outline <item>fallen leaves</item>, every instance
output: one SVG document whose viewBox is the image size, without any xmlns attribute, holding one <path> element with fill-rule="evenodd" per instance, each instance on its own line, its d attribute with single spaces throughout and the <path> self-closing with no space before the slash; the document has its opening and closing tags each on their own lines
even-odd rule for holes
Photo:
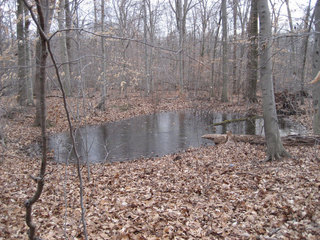
<svg viewBox="0 0 320 240">
<path fill-rule="evenodd" d="M 291 147 L 287 150 L 296 158 L 267 163 L 260 163 L 265 157 L 264 147 L 239 143 L 235 145 L 225 145 L 195 149 L 191 148 L 183 152 L 152 159 L 142 159 L 124 163 L 100 164 L 90 166 L 90 179 L 86 166 L 82 169 L 84 180 L 84 191 L 87 225 L 90 239 L 254 239 L 320 239 L 320 166 L 316 159 L 317 151 L 312 147 Z M 6 154 L 0 168 L 0 201 L 1 205 L 0 222 L 0 239 L 26 239 L 25 210 L 23 203 L 34 191 L 35 186 L 29 175 L 36 175 L 39 167 L 39 160 L 36 154 L 31 154 L 27 146 L 36 140 L 40 133 L 37 128 L 32 127 L 32 119 L 28 118 L 23 122 L 23 115 L 18 115 L 10 124 Z M 83 239 L 80 221 L 81 215 L 79 204 L 79 184 L 74 166 L 66 166 L 49 162 L 45 185 L 44 193 L 34 208 L 34 218 L 41 236 L 45 239 Z M 134 104 L 124 112 L 114 107 L 108 113 L 96 112 L 92 109 L 87 112 L 96 118 L 83 118 L 91 123 L 115 120 L 130 117 L 139 112 L 149 113 L 154 108 L 139 98 L 135 98 Z M 51 133 L 66 129 L 62 110 L 58 107 L 59 103 L 50 98 L 54 111 L 49 112 L 49 116 L 56 125 L 50 128 Z M 160 101 L 158 110 L 186 108 L 188 103 L 177 100 Z M 116 106 L 124 106 L 129 100 L 121 99 Z"/>
</svg>

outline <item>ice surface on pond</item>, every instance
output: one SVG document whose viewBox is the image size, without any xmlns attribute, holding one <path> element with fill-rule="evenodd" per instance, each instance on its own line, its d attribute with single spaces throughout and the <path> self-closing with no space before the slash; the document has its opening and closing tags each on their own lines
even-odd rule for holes
<svg viewBox="0 0 320 240">
<path fill-rule="evenodd" d="M 217 133 L 221 134 L 231 130 L 233 134 L 240 134 L 263 135 L 263 119 L 257 119 L 231 123 L 214 127 L 213 123 L 221 122 L 228 119 L 235 119 L 244 117 L 238 114 L 229 114 L 213 113 L 194 111 L 183 111 L 181 112 L 164 112 L 151 115 L 146 115 L 120 121 L 97 126 L 88 126 L 78 129 L 75 135 L 77 151 L 81 158 L 81 161 L 93 163 L 104 162 L 124 161 L 144 157 L 154 157 L 172 153 L 192 147 L 198 147 L 204 145 L 213 145 L 212 141 L 200 138 L 203 135 L 209 133 Z M 55 161 L 60 162 L 66 162 L 66 158 L 70 162 L 74 161 L 74 153 L 70 150 L 72 149 L 71 140 L 68 133 L 61 133 L 53 136 L 49 139 L 49 148 L 53 150 Z M 293 123 L 289 121 L 279 120 L 280 132 L 282 136 L 302 133 L 306 130 L 299 125 Z"/>
</svg>

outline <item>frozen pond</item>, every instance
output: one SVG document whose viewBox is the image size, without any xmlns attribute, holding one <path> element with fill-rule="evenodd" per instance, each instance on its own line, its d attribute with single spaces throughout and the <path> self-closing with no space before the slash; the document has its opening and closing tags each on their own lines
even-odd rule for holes
<svg viewBox="0 0 320 240">
<path fill-rule="evenodd" d="M 198 147 L 204 145 L 213 145 L 212 141 L 200 138 L 203 135 L 209 133 L 226 133 L 226 131 L 231 131 L 235 134 L 240 134 L 263 135 L 263 119 L 257 119 L 232 123 L 213 127 L 213 123 L 220 122 L 229 119 L 236 119 L 242 117 L 238 114 L 226 114 L 191 111 L 183 111 L 181 112 L 166 112 L 150 115 L 146 115 L 120 121 L 97 126 L 87 126 L 77 130 L 75 136 L 77 149 L 82 161 L 93 163 L 104 162 L 125 161 L 143 157 L 154 157 L 172 153 L 192 147 Z M 71 140 L 68 133 L 60 133 L 49 138 L 49 146 L 50 150 L 54 150 L 54 155 L 55 161 L 59 162 L 74 161 L 74 155 L 71 149 Z M 305 130 L 300 126 L 284 120 L 280 120 L 279 124 L 282 136 L 294 134 L 302 134 Z"/>
</svg>

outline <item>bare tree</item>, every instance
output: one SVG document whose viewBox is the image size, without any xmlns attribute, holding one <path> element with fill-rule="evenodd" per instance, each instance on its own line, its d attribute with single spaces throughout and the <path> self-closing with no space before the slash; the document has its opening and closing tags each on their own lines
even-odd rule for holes
<svg viewBox="0 0 320 240">
<path fill-rule="evenodd" d="M 28 235 L 30 240 L 39 240 L 40 238 L 36 237 L 36 227 L 32 220 L 32 207 L 39 199 L 42 193 L 45 181 L 47 161 L 47 144 L 46 121 L 46 69 L 46 64 L 48 53 L 50 56 L 52 61 L 63 98 L 63 104 L 66 114 L 69 127 L 69 131 L 72 141 L 72 145 L 75 155 L 77 163 L 77 170 L 80 187 L 79 187 L 81 211 L 81 219 L 83 226 L 83 233 L 86 240 L 88 239 L 85 217 L 85 209 L 83 199 L 83 184 L 81 172 L 80 159 L 76 147 L 73 128 L 70 115 L 67 104 L 66 95 L 56 61 L 52 51 L 50 40 L 56 34 L 53 34 L 49 39 L 46 33 L 48 33 L 48 23 L 46 20 L 47 15 L 45 10 L 49 10 L 49 1 L 43 0 L 35 0 L 35 4 L 37 9 L 37 18 L 32 10 L 32 6 L 28 5 L 27 0 L 23 0 L 31 14 L 32 18 L 36 25 L 40 36 L 39 51 L 40 55 L 39 63 L 40 63 L 38 76 L 39 80 L 40 119 L 42 142 L 42 160 L 39 175 L 31 178 L 36 181 L 37 185 L 36 191 L 32 197 L 25 201 L 26 213 L 26 222 L 29 228 Z"/>
<path fill-rule="evenodd" d="M 113 0 L 113 5 L 118 25 L 118 35 L 123 38 L 120 41 L 120 51 L 122 60 L 121 69 L 121 89 L 123 89 L 124 96 L 127 97 L 127 88 L 130 84 L 130 80 L 127 76 L 128 65 L 128 50 L 131 42 L 130 39 L 134 37 L 136 33 L 134 27 L 134 13 L 137 6 L 133 0 L 121 0 L 119 1 Z"/>
<path fill-rule="evenodd" d="M 143 8 L 143 17 L 144 27 L 143 31 L 144 37 L 144 48 L 145 60 L 144 58 L 145 64 L 145 94 L 148 95 L 153 91 L 152 71 L 151 66 L 152 68 L 152 48 L 148 47 L 147 43 L 150 38 L 150 43 L 153 44 L 154 27 L 154 23 L 153 14 L 151 10 L 151 4 L 150 0 L 143 0 L 142 6 Z M 148 35 L 150 36 L 148 39 Z"/>
<path fill-rule="evenodd" d="M 28 105 L 33 103 L 32 82 L 29 69 L 30 65 L 30 59 L 29 36 L 29 32 L 30 20 L 28 16 L 28 11 L 26 11 L 25 7 L 22 0 L 17 0 L 17 34 L 18 56 L 18 77 L 19 81 L 18 90 L 18 100 L 19 104 L 23 106 Z"/>
<path fill-rule="evenodd" d="M 271 11 L 272 20 L 271 18 L 273 33 L 273 35 L 277 35 L 280 28 L 279 23 L 280 25 L 280 21 L 279 21 L 281 14 L 281 10 L 285 2 L 283 1 L 273 1 L 269 0 L 269 3 L 271 7 L 272 13 Z M 273 79 L 273 83 L 275 86 L 276 89 L 278 87 L 277 82 L 278 78 L 276 78 L 276 72 L 279 68 L 277 70 L 276 60 L 275 56 L 272 61 L 272 69 L 273 73 L 272 77 Z M 278 38 L 276 38 L 273 43 L 273 51 L 272 55 L 276 55 L 277 51 L 279 51 L 280 45 L 280 39 Z M 280 72 L 284 72 L 282 68 Z"/>
<path fill-rule="evenodd" d="M 314 11 L 315 15 L 315 35 L 314 46 L 312 64 L 312 73 L 314 78 L 312 90 L 313 102 L 314 117 L 313 118 L 313 130 L 314 134 L 320 134 L 320 70 L 320 17 L 320 0 L 317 0 Z"/>
<path fill-rule="evenodd" d="M 46 24 L 44 13 L 42 9 L 45 8 L 49 9 L 49 2 L 36 0 L 37 8 L 37 13 L 39 21 L 38 26 L 40 35 L 39 54 L 39 71 L 38 75 L 39 79 L 39 97 L 40 119 L 42 142 L 42 158 L 40 171 L 38 177 L 33 177 L 37 184 L 37 189 L 33 196 L 25 201 L 26 213 L 26 223 L 29 228 L 28 235 L 30 240 L 34 240 L 38 239 L 36 236 L 36 226 L 32 220 L 32 209 L 33 205 L 37 202 L 41 195 L 44 186 L 47 162 L 47 144 L 46 121 L 46 103 L 45 99 L 46 71 L 47 52 L 46 39 L 44 34 L 45 30 L 48 26 Z M 33 11 L 30 7 L 30 11 Z M 25 0 L 23 1 L 27 4 Z"/>
<path fill-rule="evenodd" d="M 26 87 L 25 85 L 26 81 L 24 68 L 25 70 L 25 51 L 23 42 L 24 40 L 23 27 L 24 29 L 24 19 L 23 10 L 24 6 L 22 0 L 17 0 L 17 31 L 18 51 L 18 63 L 19 67 L 18 71 L 19 85 L 19 89 L 18 102 L 22 105 L 26 104 L 25 103 L 26 97 Z"/>
<path fill-rule="evenodd" d="M 218 42 L 218 38 L 220 33 L 221 21 L 221 14 L 220 14 L 215 33 L 214 41 L 212 51 L 211 68 L 211 72 L 210 76 L 211 80 L 211 91 L 210 93 L 211 97 L 214 97 L 216 91 L 214 81 L 215 71 L 216 67 L 215 62 L 216 55 Z"/>
<path fill-rule="evenodd" d="M 104 111 L 105 111 L 106 107 L 105 105 L 106 103 L 106 59 L 105 40 L 103 36 L 101 38 L 101 53 L 102 57 L 101 68 L 100 82 L 101 88 L 101 98 L 100 102 L 97 107 L 98 108 Z M 104 34 L 105 26 L 104 20 L 105 18 L 105 1 L 103 0 L 101 0 L 101 22 L 100 20 L 101 33 Z"/>
<path fill-rule="evenodd" d="M 304 104 L 304 97 L 303 97 L 305 89 L 305 68 L 306 64 L 308 47 L 309 37 L 311 35 L 307 34 L 303 39 L 302 44 L 300 51 L 302 57 L 301 58 L 300 76 L 300 98 L 301 104 Z M 309 23 L 310 14 L 311 10 L 311 0 L 309 0 L 309 3 L 307 8 L 305 17 L 304 22 L 304 26 L 303 31 L 307 33 L 310 33 L 312 25 L 313 17 L 314 19 L 314 14 L 313 14 Z"/>
<path fill-rule="evenodd" d="M 236 94 L 239 90 L 239 86 L 238 88 L 239 82 L 237 78 L 237 26 L 238 8 L 238 0 L 233 0 L 232 6 L 233 10 L 233 65 L 232 69 L 233 87 L 233 94 Z"/>
<path fill-rule="evenodd" d="M 94 32 L 97 32 L 98 30 L 98 13 L 97 15 L 98 11 L 98 7 L 97 4 L 98 6 L 97 0 L 93 0 L 94 10 Z"/>
<path fill-rule="evenodd" d="M 264 125 L 265 135 L 267 146 L 267 160 L 271 160 L 278 159 L 284 156 L 288 156 L 289 155 L 284 148 L 281 141 L 277 115 L 276 110 L 274 92 L 272 77 L 272 63 L 271 58 L 272 51 L 271 36 L 271 26 L 270 13 L 268 5 L 268 0 L 258 0 L 258 6 L 260 33 L 260 42 L 261 50 L 260 57 L 261 55 L 260 68 L 261 82 L 263 111 Z"/>
<path fill-rule="evenodd" d="M 24 32 L 25 52 L 25 61 L 26 68 L 25 70 L 27 84 L 26 82 L 27 91 L 26 89 L 27 95 L 27 105 L 34 105 L 33 96 L 33 84 L 31 66 L 31 49 L 30 30 L 31 20 L 29 11 L 25 5 L 24 6 L 24 13 L 25 17 L 24 28 Z"/>
<path fill-rule="evenodd" d="M 144 43 L 145 65 L 145 95 L 148 96 L 150 92 L 150 75 L 149 58 L 149 53 L 147 43 L 148 39 L 147 37 L 148 31 L 147 12 L 147 4 L 146 0 L 143 0 L 142 4 L 143 10 L 143 33 Z"/>
<path fill-rule="evenodd" d="M 72 48 L 72 43 L 71 45 L 72 39 L 71 30 L 70 30 L 72 27 L 72 13 L 70 7 L 70 0 L 65 0 L 65 17 L 66 21 L 65 22 L 65 26 L 67 30 L 65 32 L 66 41 L 67 57 L 69 66 L 70 78 L 73 78 L 71 77 L 73 76 L 73 72 L 72 55 L 73 57 Z M 70 80 L 71 86 L 72 88 L 72 79 L 71 79 Z"/>
<path fill-rule="evenodd" d="M 186 25 L 187 15 L 190 10 L 195 5 L 192 5 L 192 0 L 174 0 L 174 4 L 172 4 L 171 0 L 169 1 L 172 11 L 173 11 L 175 15 L 177 28 L 179 39 L 178 41 L 179 45 L 179 90 L 182 91 L 184 90 L 184 50 L 186 30 Z"/>
<path fill-rule="evenodd" d="M 41 38 L 39 38 L 36 43 L 35 60 L 36 66 L 34 84 L 34 92 L 36 95 L 36 114 L 34 124 L 35 126 L 39 126 L 41 123 L 41 106 L 40 101 L 41 103 L 40 94 L 40 81 L 39 83 L 41 68 L 41 61 L 40 63 L 41 55 Z M 52 21 L 56 0 L 49 0 L 43 1 L 37 0 L 38 4 L 36 5 L 40 5 L 42 14 L 43 14 L 44 27 L 43 30 L 45 34 L 49 33 Z M 45 7 L 41 7 L 42 5 Z"/>
<path fill-rule="evenodd" d="M 247 74 L 247 81 L 246 79 L 247 85 L 246 98 L 247 98 L 249 102 L 257 102 L 256 90 L 257 90 L 258 67 L 258 22 L 257 1 L 255 0 L 251 0 L 251 5 L 250 18 L 248 26 L 249 49 L 248 51 Z"/>
<path fill-rule="evenodd" d="M 222 61 L 222 73 L 223 77 L 222 90 L 221 101 L 223 102 L 227 102 L 228 100 L 228 75 L 227 70 L 228 72 L 227 59 L 227 53 L 228 55 L 227 47 L 228 49 L 227 42 L 227 17 L 226 4 L 226 0 L 222 0 L 221 8 L 222 18 L 222 42 L 223 46 Z"/>
<path fill-rule="evenodd" d="M 199 34 L 200 36 L 200 60 L 198 66 L 199 64 L 199 73 L 196 75 L 199 75 L 199 78 L 197 82 L 197 85 L 199 85 L 203 78 L 204 68 L 204 64 L 203 64 L 206 60 L 205 52 L 206 53 L 207 52 L 209 56 L 210 54 L 208 46 L 206 49 L 206 43 L 208 40 L 208 28 L 210 23 L 210 19 L 212 16 L 213 9 L 215 5 L 216 4 L 212 4 L 207 0 L 200 0 L 199 3 L 198 7 L 198 11 L 194 13 L 194 25 L 198 25 L 196 23 L 196 17 L 200 11 L 201 31 Z M 194 45 L 196 46 L 197 40 L 196 42 L 196 37 L 194 37 Z M 194 29 L 196 29 L 196 26 L 194 26 Z"/>
<path fill-rule="evenodd" d="M 208 5 L 208 0 L 201 0 L 199 3 L 200 14 L 201 20 L 201 25 L 202 29 L 201 30 L 200 55 L 201 58 L 204 57 L 205 49 L 205 43 L 207 31 L 208 26 L 209 22 L 212 12 L 212 6 L 211 9 Z"/>
<path fill-rule="evenodd" d="M 238 52 L 237 59 L 236 64 L 237 62 L 237 69 L 238 83 L 239 89 L 240 91 L 240 86 L 242 86 L 242 90 L 246 91 L 246 84 L 244 84 L 240 85 L 240 84 L 242 80 L 246 81 L 242 78 L 247 74 L 247 68 L 245 67 L 246 61 L 245 62 L 246 58 L 245 55 L 247 52 L 247 44 L 243 41 L 237 41 L 237 52 Z M 240 27 L 241 31 L 241 33 L 237 35 L 239 35 L 240 39 L 245 39 L 247 36 L 248 24 L 251 6 L 251 0 L 246 0 L 244 1 L 238 2 L 238 11 L 237 9 L 238 17 L 237 16 Z"/>
<path fill-rule="evenodd" d="M 294 38 L 295 37 L 291 36 L 289 40 L 290 42 L 290 49 L 291 47 L 289 62 L 289 69 L 291 77 L 289 78 L 296 78 L 297 74 L 296 66 L 297 60 L 295 51 L 295 43 Z M 289 4 L 289 0 L 285 0 L 287 11 L 289 25 L 290 31 L 288 31 L 292 34 L 294 33 L 293 21 L 292 20 L 291 12 Z"/>
<path fill-rule="evenodd" d="M 59 40 L 61 61 L 63 65 L 64 86 L 65 86 L 66 93 L 69 95 L 71 94 L 71 80 L 69 64 L 69 55 L 67 49 L 67 38 L 65 28 L 66 17 L 65 10 L 65 0 L 60 0 L 59 3 L 58 20 L 59 30 L 61 31 L 60 34 Z"/>
</svg>

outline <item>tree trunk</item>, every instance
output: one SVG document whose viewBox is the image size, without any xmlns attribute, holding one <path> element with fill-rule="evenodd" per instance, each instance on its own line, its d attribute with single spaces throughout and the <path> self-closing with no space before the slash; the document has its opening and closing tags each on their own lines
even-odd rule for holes
<svg viewBox="0 0 320 240">
<path fill-rule="evenodd" d="M 22 0 L 17 0 L 17 30 L 18 52 L 18 77 L 19 81 L 18 88 L 19 86 L 18 93 L 18 101 L 21 106 L 33 105 L 33 98 L 32 83 L 31 72 L 29 68 L 30 66 L 30 48 L 29 31 L 30 23 L 31 23 L 28 10 L 26 9 Z"/>
<path fill-rule="evenodd" d="M 198 90 L 200 84 L 203 80 L 203 66 L 202 62 L 204 62 L 205 58 L 205 52 L 206 48 L 205 46 L 206 40 L 207 30 L 209 19 L 210 10 L 208 8 L 208 1 L 201 0 L 199 3 L 200 4 L 201 24 L 202 28 L 201 30 L 200 51 L 200 57 L 198 67 L 198 74 L 199 78 L 196 83 L 196 90 Z M 197 12 L 196 12 L 192 15 L 194 15 L 193 32 L 193 49 L 194 54 L 196 53 L 197 41 L 196 33 L 197 25 Z M 197 91 L 196 94 L 197 96 Z"/>
<path fill-rule="evenodd" d="M 36 42 L 35 49 L 35 62 L 36 68 L 35 66 L 34 83 L 33 92 L 34 92 L 36 99 L 36 105 L 35 103 L 36 111 L 34 123 L 34 126 L 40 126 L 41 111 L 40 108 L 40 88 L 39 84 L 40 66 L 40 58 L 41 54 L 40 50 L 41 46 L 40 38 L 38 38 Z"/>
<path fill-rule="evenodd" d="M 72 46 L 71 41 L 72 43 L 72 38 L 71 31 L 69 30 L 67 30 L 65 33 L 66 40 L 67 58 L 69 62 L 68 61 L 69 66 L 70 80 L 71 89 L 72 88 L 73 72 L 72 55 Z M 70 29 L 72 28 L 72 13 L 71 13 L 69 0 L 65 0 L 65 19 L 66 19 L 65 23 L 66 29 Z"/>
<path fill-rule="evenodd" d="M 262 93 L 262 99 L 263 109 L 264 125 L 265 135 L 267 146 L 267 160 L 279 159 L 284 156 L 288 156 L 288 154 L 284 148 L 281 141 L 276 110 L 274 92 L 272 77 L 272 63 L 271 26 L 270 14 L 268 4 L 268 0 L 258 0 L 258 7 L 260 27 L 260 42 L 261 50 L 260 57 L 261 55 L 260 68 L 261 83 Z"/>
<path fill-rule="evenodd" d="M 173 0 L 175 1 L 175 5 L 173 6 L 171 2 L 172 1 L 169 1 L 171 8 L 175 14 L 178 33 L 179 40 L 178 45 L 179 43 L 179 55 L 178 59 L 179 65 L 179 89 L 182 93 L 184 89 L 184 50 L 186 29 L 186 25 L 187 15 L 189 11 L 192 7 L 190 6 L 192 2 L 191 0 Z"/>
<path fill-rule="evenodd" d="M 41 61 L 40 63 L 41 57 L 41 38 L 39 38 L 36 43 L 36 53 L 35 60 L 36 66 L 34 84 L 34 92 L 36 95 L 36 114 L 34 124 L 36 126 L 40 126 L 41 122 L 41 107 L 40 88 L 40 83 Z M 43 18 L 45 28 L 43 30 L 45 34 L 49 33 L 51 25 L 53 15 L 55 7 L 55 0 L 50 0 L 52 1 L 44 1 L 43 5 L 44 4 L 46 4 L 46 7 L 42 8 Z"/>
<path fill-rule="evenodd" d="M 101 47 L 102 63 L 101 70 L 102 70 L 100 82 L 101 88 L 101 99 L 99 105 L 96 107 L 104 111 L 105 111 L 106 107 L 105 105 L 106 103 L 106 72 L 105 45 L 105 41 L 104 37 L 101 37 Z M 101 0 L 101 31 L 102 35 L 104 33 L 104 29 L 105 7 L 105 0 Z"/>
<path fill-rule="evenodd" d="M 31 23 L 29 11 L 26 6 L 25 8 L 24 6 L 25 23 L 24 21 L 24 30 L 25 58 L 25 65 L 27 66 L 25 70 L 26 80 L 26 91 L 27 95 L 26 104 L 29 105 L 34 105 L 33 96 L 33 88 L 32 73 L 30 65 L 31 65 L 31 57 L 30 38 L 30 32 L 29 28 Z"/>
<path fill-rule="evenodd" d="M 316 5 L 314 10 L 315 12 L 315 31 L 314 46 L 312 64 L 312 73 L 315 78 L 318 74 L 320 69 L 320 0 L 317 0 Z M 313 105 L 314 114 L 313 121 L 313 133 L 316 134 L 320 134 L 320 81 L 316 81 L 318 82 L 313 83 L 312 89 Z"/>
<path fill-rule="evenodd" d="M 220 30 L 221 22 L 221 16 L 220 16 L 214 40 L 213 51 L 211 59 L 211 88 L 210 95 L 211 97 L 215 97 L 215 91 L 216 93 L 215 84 L 215 65 L 215 60 L 217 49 L 218 38 Z"/>
<path fill-rule="evenodd" d="M 145 64 L 145 80 L 146 80 L 144 88 L 145 88 L 145 94 L 147 97 L 150 93 L 150 78 L 149 57 L 149 53 L 147 43 L 147 35 L 148 31 L 147 20 L 147 6 L 146 0 L 143 0 L 143 13 L 144 31 L 144 44 L 145 42 L 144 49 L 144 54 L 145 54 L 144 58 Z"/>
<path fill-rule="evenodd" d="M 227 68 L 228 70 L 227 61 L 227 53 L 228 55 L 227 48 L 227 19 L 226 4 L 226 0 L 222 0 L 221 10 L 222 14 L 222 35 L 223 33 L 222 40 L 223 47 L 222 60 L 222 68 L 223 82 L 221 100 L 223 102 L 227 102 L 228 100 L 228 77 Z"/>
<path fill-rule="evenodd" d="M 93 0 L 94 10 L 94 32 L 97 32 L 98 30 L 98 13 L 97 15 L 98 9 L 97 5 L 97 0 Z"/>
<path fill-rule="evenodd" d="M 83 226 L 83 231 L 84 239 L 88 240 L 85 217 L 85 210 L 83 200 L 83 183 L 81 173 L 80 159 L 75 145 L 74 133 L 69 112 L 67 106 L 66 95 L 62 83 L 58 67 L 51 48 L 49 39 L 46 34 L 50 25 L 48 21 L 50 14 L 47 15 L 48 11 L 44 12 L 43 10 L 49 10 L 49 1 L 44 1 L 40 4 L 39 0 L 35 0 L 36 4 L 38 17 L 36 17 L 32 10 L 32 7 L 28 5 L 27 0 L 23 0 L 31 13 L 33 19 L 37 26 L 40 37 L 39 46 L 40 50 L 39 59 L 39 96 L 40 102 L 39 102 L 41 113 L 40 117 L 42 142 L 42 160 L 39 175 L 31 178 L 38 184 L 36 190 L 33 196 L 25 201 L 26 213 L 26 223 L 29 227 L 28 234 L 30 240 L 40 240 L 40 238 L 36 236 L 36 226 L 32 220 L 32 207 L 39 199 L 42 193 L 45 181 L 47 161 L 47 145 L 46 122 L 46 95 L 45 91 L 46 87 L 46 61 L 48 53 L 49 53 L 54 66 L 55 71 L 59 85 L 63 98 L 63 104 L 66 112 L 73 149 L 77 160 L 77 168 L 80 190 L 81 219 Z M 56 2 L 53 0 L 53 4 Z"/>
<path fill-rule="evenodd" d="M 64 76 L 64 87 L 67 95 L 71 95 L 71 81 L 69 63 L 67 48 L 66 37 L 66 33 L 67 32 L 63 31 L 59 33 L 61 34 L 60 35 L 59 39 L 60 49 L 61 61 L 63 65 L 63 72 L 62 76 Z M 65 2 L 64 0 L 60 0 L 59 5 L 60 10 L 58 12 L 58 20 L 59 30 L 63 30 L 66 28 L 65 27 L 64 23 L 66 19 L 65 16 Z"/>
<path fill-rule="evenodd" d="M 24 24 L 25 20 L 24 13 L 24 5 L 22 0 L 17 0 L 17 31 L 18 53 L 18 82 L 19 80 L 18 89 L 18 98 L 17 98 L 20 105 L 23 106 L 27 105 L 27 85 L 26 66 L 26 44 L 24 32 L 24 28 L 25 28 Z"/>
<path fill-rule="evenodd" d="M 148 1 L 149 19 L 149 40 L 152 45 L 154 44 L 155 32 L 155 23 L 157 14 L 156 9 L 154 10 L 152 10 L 152 4 L 150 1 L 150 0 Z M 149 62 L 148 67 L 150 90 L 152 94 L 154 91 L 154 83 L 152 66 L 153 64 L 153 48 L 149 48 Z"/>
<path fill-rule="evenodd" d="M 179 65 L 179 90 L 182 91 L 183 91 L 184 83 L 184 68 L 183 70 L 184 65 L 183 63 L 184 59 L 183 54 L 184 46 L 183 37 L 184 39 L 183 32 L 183 18 L 182 13 L 183 15 L 182 6 L 182 0 L 176 0 L 176 16 L 177 26 L 179 38 L 179 61 L 178 59 Z"/>
<path fill-rule="evenodd" d="M 249 24 L 248 29 L 248 35 L 250 43 L 249 44 L 248 56 L 247 69 L 247 86 L 246 97 L 250 103 L 257 102 L 256 90 L 257 92 L 258 64 L 258 44 L 257 40 L 258 32 L 258 22 L 257 1 L 255 0 L 251 0 L 251 7 Z"/>
<path fill-rule="evenodd" d="M 290 38 L 290 45 L 291 49 L 290 56 L 289 69 L 290 77 L 291 81 L 297 80 L 296 79 L 297 74 L 296 69 L 296 62 L 295 45 L 294 37 L 292 35 Z M 294 32 L 293 22 L 292 20 L 291 13 L 289 5 L 289 0 L 285 0 L 286 4 L 288 19 L 290 29 L 290 33 L 293 34 Z M 296 82 L 293 83 L 296 84 Z"/>
<path fill-rule="evenodd" d="M 305 77 L 305 70 L 307 55 L 309 38 L 309 34 L 307 34 L 307 36 L 303 38 L 301 52 L 302 59 L 300 71 L 300 98 L 301 104 L 304 104 L 304 97 L 305 85 L 304 81 Z M 308 33 L 310 33 L 312 24 L 312 19 L 314 16 L 314 14 L 311 18 L 310 24 L 309 25 L 309 21 L 311 6 L 311 0 L 309 0 L 309 2 L 305 18 L 304 23 L 304 31 Z"/>
<path fill-rule="evenodd" d="M 46 104 L 45 99 L 46 67 L 47 51 L 46 44 L 46 40 L 44 35 L 40 34 L 39 55 L 40 56 L 39 63 L 39 94 L 38 92 L 39 98 L 40 119 L 42 142 L 42 158 L 40 171 L 39 176 L 35 179 L 37 183 L 37 187 L 36 191 L 32 197 L 25 201 L 26 213 L 26 223 L 29 228 L 28 234 L 30 240 L 40 239 L 36 237 L 36 227 L 32 220 L 32 208 L 35 202 L 37 202 L 41 195 L 43 190 L 44 184 L 45 175 L 47 163 L 47 145 L 46 122 Z M 38 2 L 37 9 L 39 24 L 41 31 L 45 32 L 46 27 L 45 20 L 42 8 L 49 8 L 48 3 L 46 6 L 41 4 L 41 6 Z M 31 11 L 31 8 L 28 9 Z"/>
<path fill-rule="evenodd" d="M 233 42 L 233 65 L 232 69 L 233 69 L 232 75 L 233 81 L 233 94 L 237 94 L 239 91 L 239 87 L 237 76 L 237 44 L 236 39 L 237 41 L 237 20 L 238 10 L 237 12 L 238 6 L 238 0 L 233 0 Z"/>
</svg>

